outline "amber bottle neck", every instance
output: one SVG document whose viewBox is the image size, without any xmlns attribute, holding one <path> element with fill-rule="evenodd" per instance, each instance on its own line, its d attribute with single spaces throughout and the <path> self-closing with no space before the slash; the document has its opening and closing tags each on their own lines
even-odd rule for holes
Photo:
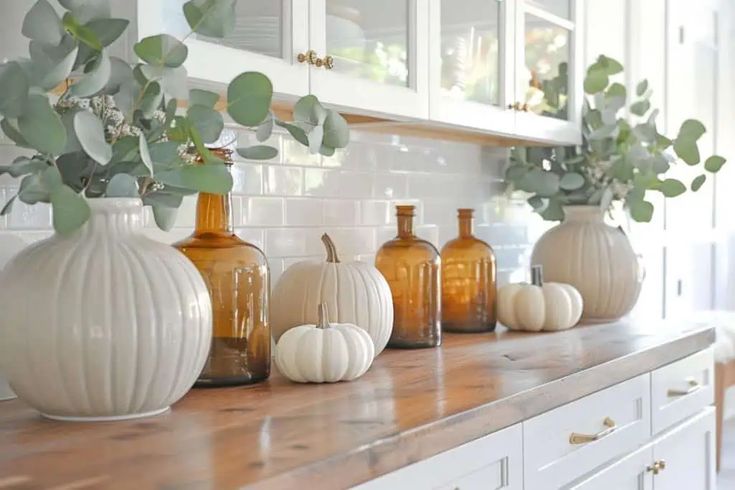
<svg viewBox="0 0 735 490">
<path fill-rule="evenodd" d="M 473 235 L 473 217 L 459 217 L 458 222 L 459 238 L 471 238 Z"/>
<path fill-rule="evenodd" d="M 413 231 L 413 216 L 399 215 L 397 217 L 397 221 L 398 237 L 403 238 L 410 238 L 414 236 Z"/>
<path fill-rule="evenodd" d="M 194 236 L 207 234 L 230 235 L 234 234 L 231 211 L 231 196 L 229 193 L 225 194 L 218 194 L 200 193 L 198 198 Z"/>
</svg>

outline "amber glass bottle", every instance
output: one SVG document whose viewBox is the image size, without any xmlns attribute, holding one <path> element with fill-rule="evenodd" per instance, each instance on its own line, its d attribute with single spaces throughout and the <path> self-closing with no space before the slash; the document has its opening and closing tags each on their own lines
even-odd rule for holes
<svg viewBox="0 0 735 490">
<path fill-rule="evenodd" d="M 472 231 L 473 209 L 458 209 L 459 236 L 445 245 L 441 251 L 442 275 L 442 329 L 446 331 L 461 332 L 494 331 L 496 323 L 496 263 L 494 253 L 489 245 L 473 236 Z"/>
<path fill-rule="evenodd" d="M 268 320 L 269 270 L 264 253 L 257 247 L 240 239 L 234 234 L 231 215 L 231 196 L 201 193 L 198 198 L 195 229 L 192 235 L 174 245 L 192 261 L 201 273 L 209 289 L 213 308 L 213 338 L 208 358 L 196 386 L 217 386 L 253 383 L 267 378 L 270 374 L 271 338 Z M 217 154 L 231 164 L 230 151 L 219 149 Z"/>
<path fill-rule="evenodd" d="M 389 284 L 392 294 L 394 309 L 394 324 L 388 347 L 409 348 L 434 347 L 441 344 L 440 313 L 440 259 L 438 251 L 432 244 L 415 236 L 413 230 L 414 206 L 397 206 L 397 216 L 398 234 L 396 238 L 385 243 L 378 252 L 376 258 L 376 266 L 384 276 Z"/>
</svg>

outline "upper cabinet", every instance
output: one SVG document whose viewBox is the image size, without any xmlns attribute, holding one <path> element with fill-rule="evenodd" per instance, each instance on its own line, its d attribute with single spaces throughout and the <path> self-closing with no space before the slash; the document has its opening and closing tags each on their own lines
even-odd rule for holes
<svg viewBox="0 0 735 490">
<path fill-rule="evenodd" d="M 139 37 L 163 31 L 185 39 L 190 51 L 186 66 L 191 77 L 201 81 L 225 84 L 244 70 L 257 70 L 269 75 L 278 98 L 290 99 L 310 93 L 343 112 L 424 125 L 555 144 L 575 144 L 581 141 L 580 123 L 582 69 L 579 45 L 579 0 L 250 0 L 237 2 L 235 31 L 225 40 L 191 35 L 181 10 L 185 0 L 138 0 Z"/>
</svg>

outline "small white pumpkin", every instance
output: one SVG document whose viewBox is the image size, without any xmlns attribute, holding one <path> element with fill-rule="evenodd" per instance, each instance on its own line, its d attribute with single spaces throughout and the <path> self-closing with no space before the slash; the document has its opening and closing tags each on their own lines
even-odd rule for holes
<svg viewBox="0 0 735 490">
<path fill-rule="evenodd" d="M 328 235 L 324 234 L 321 239 L 325 246 L 327 255 L 326 261 L 304 261 L 294 264 L 285 271 L 276 285 L 271 296 L 270 320 L 272 333 L 277 342 L 288 329 L 305 324 L 315 324 L 317 320 L 316 314 L 318 305 L 326 303 L 336 322 L 353 324 L 367 331 L 373 341 L 376 357 L 385 347 L 393 329 L 393 310 L 392 297 L 389 285 L 383 276 L 373 265 L 361 262 L 340 263 L 334 244 Z"/>
<path fill-rule="evenodd" d="M 541 331 L 554 331 L 567 329 L 577 324 L 580 319 L 583 308 L 583 301 L 579 291 L 569 284 L 548 282 L 544 283 L 542 279 L 542 271 L 540 266 L 533 266 L 532 271 L 532 283 L 509 284 L 499 289 L 497 302 L 498 310 L 498 318 L 501 323 L 510 329 L 536 332 Z"/>
<path fill-rule="evenodd" d="M 295 382 L 306 383 L 321 383 L 353 380 L 363 375 L 370 367 L 374 358 L 374 348 L 372 339 L 366 331 L 352 324 L 329 323 L 326 303 L 318 305 L 318 323 L 314 325 L 300 325 L 285 332 L 277 343 L 275 353 L 275 363 L 282 375 Z"/>
</svg>

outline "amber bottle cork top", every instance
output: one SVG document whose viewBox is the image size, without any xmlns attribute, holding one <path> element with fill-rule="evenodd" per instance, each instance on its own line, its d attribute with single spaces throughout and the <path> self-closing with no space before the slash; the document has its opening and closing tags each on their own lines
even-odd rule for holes
<svg viewBox="0 0 735 490">
<path fill-rule="evenodd" d="M 474 209 L 470 208 L 460 208 L 456 211 L 458 212 L 458 217 L 461 218 L 472 218 L 474 213 Z"/>
<path fill-rule="evenodd" d="M 415 216 L 415 206 L 413 205 L 396 205 L 396 215 L 399 216 Z"/>
</svg>

